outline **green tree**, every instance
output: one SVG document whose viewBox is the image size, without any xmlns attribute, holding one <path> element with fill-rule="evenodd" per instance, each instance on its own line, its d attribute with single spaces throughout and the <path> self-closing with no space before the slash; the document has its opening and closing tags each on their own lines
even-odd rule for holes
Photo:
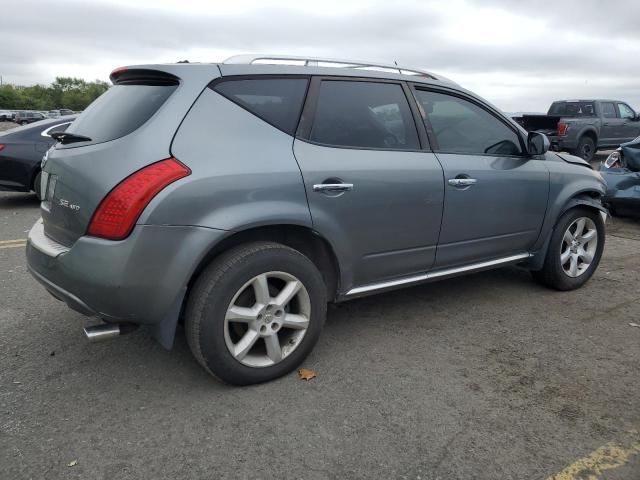
<svg viewBox="0 0 640 480">
<path fill-rule="evenodd" d="M 88 82 L 82 79 L 70 77 L 56 77 L 55 81 L 49 86 L 40 85 L 26 86 L 18 86 L 10 84 L 0 86 L 0 109 L 35 110 L 47 110 L 63 108 L 74 110 L 83 110 L 92 102 L 109 88 L 109 83 L 99 80 Z"/>
</svg>

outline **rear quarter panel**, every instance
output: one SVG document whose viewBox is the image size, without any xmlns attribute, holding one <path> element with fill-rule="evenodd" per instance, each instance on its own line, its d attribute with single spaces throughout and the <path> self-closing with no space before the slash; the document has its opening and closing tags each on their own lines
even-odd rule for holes
<svg viewBox="0 0 640 480">
<path fill-rule="evenodd" d="M 140 222 L 148 224 L 194 225 L 226 230 L 240 230 L 256 226 L 276 224 L 293 224 L 311 227 L 311 220 L 300 170 L 293 154 L 293 137 L 279 130 L 210 89 L 206 89 L 185 118 L 176 135 L 171 148 L 172 155 L 191 168 L 192 174 L 184 181 L 170 186 L 150 204 Z"/>
</svg>

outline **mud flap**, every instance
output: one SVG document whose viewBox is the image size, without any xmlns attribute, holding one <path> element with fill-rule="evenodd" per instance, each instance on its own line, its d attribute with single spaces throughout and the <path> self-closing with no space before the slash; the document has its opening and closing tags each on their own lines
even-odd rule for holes
<svg viewBox="0 0 640 480">
<path fill-rule="evenodd" d="M 152 325 L 151 335 L 166 349 L 169 350 L 173 347 L 178 320 L 179 320 L 183 302 L 186 294 L 186 287 L 184 287 L 177 297 L 174 303 L 165 316 L 159 323 Z"/>
</svg>

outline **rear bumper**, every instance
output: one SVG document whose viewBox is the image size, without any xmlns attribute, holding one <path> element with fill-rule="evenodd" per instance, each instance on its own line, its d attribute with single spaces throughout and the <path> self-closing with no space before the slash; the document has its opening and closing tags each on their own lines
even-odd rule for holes
<svg viewBox="0 0 640 480">
<path fill-rule="evenodd" d="M 52 295 L 66 303 L 71 308 L 85 315 L 99 317 L 107 321 L 156 325 L 167 321 L 175 324 L 186 289 L 193 273 L 204 255 L 227 233 L 221 230 L 196 227 L 158 226 L 138 225 L 126 240 L 116 242 L 90 237 L 81 237 L 70 249 L 55 243 L 39 232 L 42 227 L 42 223 L 37 223 L 30 233 L 26 251 L 28 268 L 32 274 Z"/>
<path fill-rule="evenodd" d="M 556 151 L 569 151 L 577 149 L 577 140 L 569 137 L 549 136 L 549 138 L 551 145 L 551 150 Z"/>
</svg>

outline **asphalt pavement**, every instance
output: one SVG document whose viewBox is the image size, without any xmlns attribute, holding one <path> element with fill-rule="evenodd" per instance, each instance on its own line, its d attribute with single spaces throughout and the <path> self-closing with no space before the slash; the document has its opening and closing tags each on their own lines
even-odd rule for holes
<svg viewBox="0 0 640 480">
<path fill-rule="evenodd" d="M 640 220 L 610 220 L 604 259 L 592 280 L 582 290 L 560 293 L 536 285 L 525 270 L 509 267 L 357 300 L 330 307 L 324 336 L 303 366 L 318 373 L 311 381 L 301 381 L 295 373 L 267 384 L 242 388 L 227 387 L 208 376 L 191 356 L 181 328 L 173 351 L 163 350 L 144 329 L 104 344 L 88 344 L 81 333 L 85 319 L 46 293 L 26 271 L 23 241 L 39 214 L 36 199 L 29 194 L 0 194 L 0 478 L 5 479 L 443 479 L 640 479 L 640 281 Z"/>
</svg>

